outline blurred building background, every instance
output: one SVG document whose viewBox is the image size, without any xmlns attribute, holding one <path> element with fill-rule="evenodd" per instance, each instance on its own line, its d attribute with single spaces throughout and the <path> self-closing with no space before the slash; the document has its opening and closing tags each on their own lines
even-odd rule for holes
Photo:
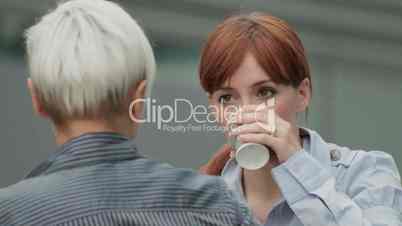
<svg viewBox="0 0 402 226">
<path fill-rule="evenodd" d="M 126 7 L 132 16 L 136 18 L 146 31 L 154 46 L 159 68 L 153 96 L 157 99 L 159 104 L 173 104 L 175 98 L 190 98 L 194 104 L 207 104 L 206 96 L 199 87 L 197 72 L 197 66 L 203 41 L 214 26 L 226 17 L 240 12 L 265 11 L 286 20 L 298 31 L 307 50 L 313 75 L 314 95 L 306 125 L 318 131 L 328 141 L 358 149 L 383 150 L 393 155 L 402 170 L 402 62 L 402 1 L 398 0 L 331 0 L 181 0 L 122 0 L 117 2 Z M 51 129 L 45 120 L 34 117 L 25 81 L 28 76 L 24 53 L 23 31 L 36 21 L 38 17 L 56 5 L 54 0 L 0 0 L 0 140 L 1 144 L 0 157 L 0 188 L 17 181 L 55 149 Z M 156 124 L 144 124 L 137 141 L 143 153 L 156 159 L 169 162 L 180 167 L 197 168 L 211 156 L 225 141 L 220 132 L 203 132 L 173 133 L 156 129 Z M 188 109 L 183 109 L 182 115 L 188 113 Z"/>
</svg>

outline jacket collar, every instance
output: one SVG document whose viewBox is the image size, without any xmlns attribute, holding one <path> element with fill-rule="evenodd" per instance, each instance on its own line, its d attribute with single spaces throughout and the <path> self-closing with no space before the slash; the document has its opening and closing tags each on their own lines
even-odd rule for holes
<svg viewBox="0 0 402 226">
<path fill-rule="evenodd" d="M 67 169 L 71 169 L 79 167 L 83 167 L 106 162 L 114 162 L 137 159 L 141 157 L 138 152 L 136 146 L 133 141 L 119 134 L 110 132 L 98 132 L 96 133 L 88 133 L 72 139 L 64 144 L 44 162 L 37 167 L 26 176 L 26 178 L 30 178 L 55 172 Z"/>
<path fill-rule="evenodd" d="M 303 139 L 303 149 L 307 152 L 313 157 L 321 163 L 325 167 L 329 170 L 331 170 L 330 146 L 317 132 L 306 128 L 305 128 L 300 128 L 301 134 L 306 134 L 308 135 L 305 137 L 302 135 Z"/>
</svg>

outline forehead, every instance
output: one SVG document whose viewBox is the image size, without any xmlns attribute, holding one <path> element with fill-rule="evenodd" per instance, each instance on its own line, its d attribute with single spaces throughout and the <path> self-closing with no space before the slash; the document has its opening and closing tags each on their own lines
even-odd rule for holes
<svg viewBox="0 0 402 226">
<path fill-rule="evenodd" d="M 240 65 L 237 69 L 221 86 L 228 87 L 239 87 L 251 85 L 257 82 L 271 80 L 271 78 L 264 70 L 259 64 L 254 56 L 250 53 L 246 53 L 244 59 Z"/>
</svg>

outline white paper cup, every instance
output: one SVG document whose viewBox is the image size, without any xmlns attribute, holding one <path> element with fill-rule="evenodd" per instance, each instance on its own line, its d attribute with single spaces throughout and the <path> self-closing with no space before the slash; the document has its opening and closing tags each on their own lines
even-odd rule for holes
<svg viewBox="0 0 402 226">
<path fill-rule="evenodd" d="M 268 149 L 263 145 L 255 143 L 244 143 L 239 146 L 236 151 L 235 156 L 237 162 L 239 166 L 245 169 L 250 170 L 255 170 L 259 169 L 263 167 L 267 164 L 270 159 L 270 154 Z"/>
</svg>

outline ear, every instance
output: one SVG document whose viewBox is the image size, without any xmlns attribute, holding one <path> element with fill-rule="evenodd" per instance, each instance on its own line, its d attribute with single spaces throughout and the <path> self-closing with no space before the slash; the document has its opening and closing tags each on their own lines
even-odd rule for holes
<svg viewBox="0 0 402 226">
<path fill-rule="evenodd" d="M 130 110 L 131 111 L 130 114 L 132 114 L 135 118 L 136 119 L 140 119 L 142 116 L 144 105 L 144 101 L 146 90 L 147 85 L 147 81 L 145 80 L 143 80 L 138 83 L 133 91 L 132 96 L 131 94 L 132 98 L 131 101 L 135 103 Z"/>
<path fill-rule="evenodd" d="M 307 78 L 305 78 L 300 84 L 298 88 L 297 89 L 298 102 L 297 105 L 297 112 L 302 112 L 306 111 L 306 110 L 309 105 L 311 98 L 311 83 L 309 79 Z"/>
<path fill-rule="evenodd" d="M 31 97 L 33 109 L 34 111 L 38 116 L 47 118 L 49 116 L 47 112 L 44 109 L 43 105 L 40 101 L 36 93 L 36 90 L 32 81 L 29 77 L 27 80 L 27 84 Z"/>
</svg>

